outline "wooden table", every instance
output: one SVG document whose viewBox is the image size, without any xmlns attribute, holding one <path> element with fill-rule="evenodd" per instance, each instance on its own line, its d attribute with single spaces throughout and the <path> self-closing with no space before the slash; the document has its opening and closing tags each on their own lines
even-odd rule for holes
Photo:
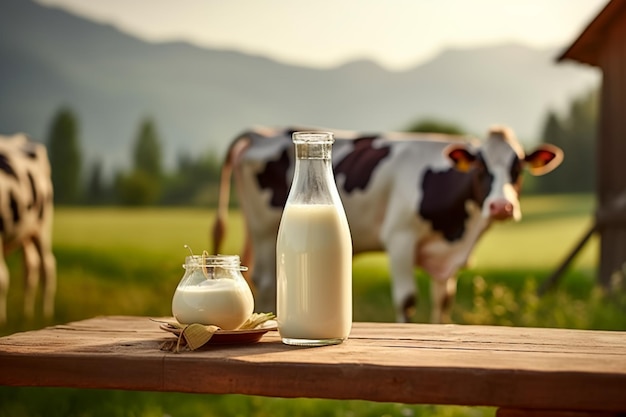
<svg viewBox="0 0 626 417">
<path fill-rule="evenodd" d="M 0 338 L 0 385 L 62 387 L 256 395 L 278 397 L 303 397 L 337 399 L 357 399 L 386 402 L 496 406 L 499 416 L 544 415 L 574 416 L 585 415 L 617 415 L 626 411 L 626 333 L 621 332 L 479 326 L 379 323 L 354 323 L 350 339 L 341 345 L 309 348 L 283 345 L 276 331 L 268 332 L 257 344 L 208 346 L 199 351 L 179 353 L 162 351 L 158 348 L 164 340 L 175 336 L 160 330 L 159 324 L 146 317 L 115 316 L 96 318 L 8 336 Z"/>
</svg>

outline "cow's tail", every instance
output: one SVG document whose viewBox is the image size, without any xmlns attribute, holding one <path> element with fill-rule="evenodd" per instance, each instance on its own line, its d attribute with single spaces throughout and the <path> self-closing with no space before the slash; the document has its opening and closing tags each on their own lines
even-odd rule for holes
<svg viewBox="0 0 626 417">
<path fill-rule="evenodd" d="M 232 142 L 227 151 L 220 175 L 220 180 L 217 206 L 215 219 L 212 231 L 212 237 L 213 253 L 217 254 L 221 253 L 222 244 L 226 233 L 226 221 L 228 214 L 230 196 L 231 178 L 234 167 L 243 152 L 249 146 L 249 139 L 245 136 L 240 136 Z M 246 232 L 246 248 L 248 245 L 248 238 Z"/>
</svg>

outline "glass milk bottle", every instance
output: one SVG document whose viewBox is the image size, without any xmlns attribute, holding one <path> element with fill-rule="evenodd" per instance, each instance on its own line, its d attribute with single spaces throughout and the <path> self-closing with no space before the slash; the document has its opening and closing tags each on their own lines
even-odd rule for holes
<svg viewBox="0 0 626 417">
<path fill-rule="evenodd" d="M 277 240 L 277 322 L 280 335 L 284 344 L 316 346 L 342 343 L 348 336 L 352 323 L 352 242 L 346 215 L 335 184 L 331 161 L 331 152 L 334 139 L 331 132 L 294 132 L 293 136 L 296 158 L 294 177 L 281 220 Z"/>
</svg>

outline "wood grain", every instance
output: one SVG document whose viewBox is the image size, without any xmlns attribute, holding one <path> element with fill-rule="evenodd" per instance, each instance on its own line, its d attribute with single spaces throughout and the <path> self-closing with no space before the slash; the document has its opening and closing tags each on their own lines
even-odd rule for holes
<svg viewBox="0 0 626 417">
<path fill-rule="evenodd" d="M 504 409 L 537 410 L 544 413 L 559 410 L 563 412 L 626 412 L 626 334 L 621 332 L 478 326 L 380 323 L 354 323 L 350 339 L 341 345 L 310 348 L 283 346 L 277 332 L 269 332 L 258 343 L 243 345 L 214 345 L 195 352 L 174 353 L 161 351 L 158 345 L 174 336 L 159 329 L 159 324 L 146 317 L 97 317 L 96 318 L 0 338 L 0 384 L 18 386 L 50 386 L 226 394 L 231 393 L 283 397 L 300 397 L 366 400 L 388 402 L 496 406 Z"/>
</svg>

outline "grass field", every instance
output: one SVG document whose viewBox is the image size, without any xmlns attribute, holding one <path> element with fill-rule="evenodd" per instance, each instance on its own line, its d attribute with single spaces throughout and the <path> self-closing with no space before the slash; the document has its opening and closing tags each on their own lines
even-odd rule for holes
<svg viewBox="0 0 626 417">
<path fill-rule="evenodd" d="M 25 322 L 21 313 L 21 289 L 19 256 L 10 256 L 9 263 L 13 276 L 9 297 L 9 323 L 0 329 L 0 335 L 105 314 L 119 314 L 156 316 L 169 315 L 173 292 L 182 275 L 182 264 L 187 252 L 183 245 L 187 244 L 197 253 L 209 248 L 209 234 L 214 214 L 210 210 L 180 209 L 57 208 L 55 219 L 54 249 L 57 257 L 59 276 L 56 313 L 52 323 L 40 320 Z M 471 266 L 460 273 L 458 296 L 453 313 L 454 321 L 461 324 L 482 324 L 626 330 L 626 300 L 622 293 L 607 296 L 595 286 L 598 241 L 594 236 L 574 261 L 556 289 L 544 297 L 537 296 L 536 289 L 558 266 L 591 223 L 594 206 L 591 196 L 526 197 L 522 202 L 525 217 L 521 222 L 494 225 L 477 246 Z M 357 401 L 293 400 L 228 395 L 221 396 L 61 389 L 15 388 L 1 387 L 0 392 L 0 416 L 160 416 L 310 416 L 314 415 L 343 416 L 489 416 L 495 414 L 493 409 L 440 406 L 418 406 Z M 386 255 L 381 253 L 358 255 L 354 262 L 354 316 L 356 321 L 393 321 Z M 238 212 L 231 212 L 225 253 L 239 253 L 242 237 L 242 220 Z M 422 296 L 416 319 L 426 322 L 429 309 L 428 301 L 429 281 L 421 272 L 415 271 Z"/>
</svg>

